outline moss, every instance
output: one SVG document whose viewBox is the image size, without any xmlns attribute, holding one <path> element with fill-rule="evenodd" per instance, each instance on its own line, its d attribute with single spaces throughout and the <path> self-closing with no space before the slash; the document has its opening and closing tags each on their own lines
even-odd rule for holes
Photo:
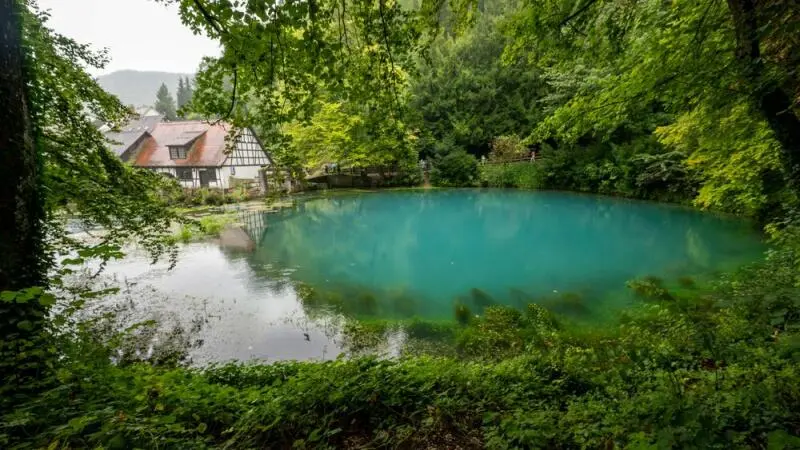
<svg viewBox="0 0 800 450">
<path fill-rule="evenodd" d="M 628 281 L 627 285 L 639 298 L 647 300 L 668 301 L 674 300 L 674 298 L 665 287 L 662 279 L 654 276 L 647 276 L 640 279 Z"/>
<path fill-rule="evenodd" d="M 414 319 L 405 323 L 403 328 L 410 338 L 440 341 L 453 337 L 453 323 L 432 321 L 418 319 Z"/>
<path fill-rule="evenodd" d="M 547 309 L 537 304 L 532 303 L 526 306 L 524 316 L 526 321 L 536 329 L 549 330 L 556 330 L 561 328 L 560 324 L 553 314 Z"/>
</svg>

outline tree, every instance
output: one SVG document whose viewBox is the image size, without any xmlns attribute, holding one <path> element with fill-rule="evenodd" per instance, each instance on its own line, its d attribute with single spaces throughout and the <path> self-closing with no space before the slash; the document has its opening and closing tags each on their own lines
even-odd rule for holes
<svg viewBox="0 0 800 450">
<path fill-rule="evenodd" d="M 576 142 L 587 135 L 609 141 L 633 128 L 643 133 L 664 126 L 676 132 L 676 120 L 683 116 L 694 119 L 680 121 L 683 130 L 694 121 L 715 124 L 763 122 L 768 131 L 758 143 L 774 140 L 783 161 L 783 173 L 797 185 L 800 178 L 800 125 L 796 106 L 800 83 L 795 68 L 800 59 L 795 31 L 800 20 L 790 1 L 754 2 L 750 0 L 679 2 L 625 2 L 609 0 L 550 0 L 542 2 L 526 1 L 507 27 L 515 42 L 505 56 L 526 58 L 544 72 L 554 92 L 546 106 L 550 114 L 533 133 L 536 140 L 552 138 Z M 754 139 L 743 134 L 718 133 L 718 129 L 692 126 L 692 133 L 679 133 L 685 138 L 716 146 L 703 149 L 705 162 L 698 170 L 705 171 L 733 156 L 729 149 L 747 148 L 743 143 Z M 770 155 L 743 152 L 736 159 L 749 173 L 748 178 L 762 185 L 758 195 L 765 203 L 774 174 Z M 685 147 L 698 148 L 685 141 Z M 689 161 L 699 159 L 690 154 Z"/>
<path fill-rule="evenodd" d="M 527 134 L 543 116 L 538 102 L 544 95 L 544 84 L 537 69 L 530 67 L 521 57 L 507 63 L 500 59 L 510 40 L 501 33 L 499 25 L 510 13 L 510 6 L 503 2 L 492 4 L 492 10 L 481 14 L 473 27 L 456 37 L 442 36 L 433 43 L 426 57 L 417 61 L 419 69 L 411 84 L 410 121 L 421 128 L 426 139 L 423 150 L 429 153 L 439 141 L 447 140 L 475 155 L 489 154 L 490 141 L 500 136 L 514 134 Z"/>
<path fill-rule="evenodd" d="M 172 121 L 177 119 L 176 105 L 174 100 L 167 87 L 163 82 L 157 93 L 157 99 L 154 108 L 168 120 Z"/>
<path fill-rule="evenodd" d="M 184 82 L 182 77 L 179 77 L 179 83 L 177 91 L 177 108 L 180 109 L 186 102 L 185 96 L 186 94 L 185 89 Z"/>
<path fill-rule="evenodd" d="M 45 289 L 59 286 L 60 263 L 79 262 L 86 258 L 97 257 L 104 261 L 119 256 L 122 244 L 136 238 L 155 258 L 167 252 L 174 256 L 174 248 L 165 241 L 170 224 L 178 218 L 155 192 L 168 184 L 158 175 L 128 166 L 109 150 L 107 141 L 94 124 L 96 119 L 115 128 L 127 122 L 133 113 L 115 97 L 104 91 L 82 67 L 102 68 L 108 60 L 105 53 L 91 51 L 87 46 L 55 33 L 46 26 L 47 14 L 39 12 L 31 0 L 0 0 L 0 92 L 8 104 L 1 111 L 0 136 L 3 177 L 0 181 L 0 218 L 4 231 L 0 236 L 0 314 L 4 319 L 0 325 L 0 403 L 10 397 L 16 387 L 38 378 L 45 347 L 34 342 L 54 298 Z M 104 227 L 107 232 L 99 243 L 83 243 L 70 239 L 64 231 L 63 215 Z"/>
<path fill-rule="evenodd" d="M 38 144 L 31 117 L 31 101 L 29 88 L 26 82 L 29 78 L 22 46 L 22 8 L 17 0 L 1 0 L 0 5 L 0 95 L 5 99 L 7 105 L 0 109 L 0 145 L 3 150 L 0 154 L 0 162 L 3 172 L 0 182 L 0 226 L 4 231 L 0 236 L 0 291 L 11 291 L 26 287 L 43 285 L 44 280 L 44 265 L 40 262 L 43 251 L 43 236 L 41 223 L 44 219 L 44 210 L 41 192 L 41 163 L 37 151 Z"/>
<path fill-rule="evenodd" d="M 192 83 L 191 79 L 187 76 L 184 82 L 184 103 L 180 106 L 183 107 L 188 104 L 192 101 L 193 93 Z"/>
<path fill-rule="evenodd" d="M 397 2 L 359 0 L 355 2 L 290 0 L 283 2 L 254 1 L 238 6 L 230 2 L 210 2 L 203 0 L 171 0 L 180 4 L 183 21 L 194 30 L 220 41 L 223 50 L 220 58 L 205 58 L 194 80 L 192 108 L 197 114 L 211 118 L 221 118 L 240 127 L 254 127 L 268 142 L 285 142 L 281 126 L 295 121 L 308 122 L 316 113 L 320 96 L 337 103 L 355 106 L 370 113 L 370 129 L 401 129 L 408 73 L 403 70 L 415 48 L 420 33 L 412 11 L 405 9 Z M 380 144 L 383 149 L 392 147 L 387 141 Z M 405 146 L 397 146 L 398 152 L 405 153 Z"/>
<path fill-rule="evenodd" d="M 45 308 L 36 295 L 23 302 L 10 293 L 45 284 L 46 264 L 43 227 L 45 215 L 42 193 L 42 171 L 38 148 L 40 144 L 39 131 L 32 119 L 33 102 L 28 82 L 30 78 L 29 61 L 25 60 L 23 49 L 23 8 L 17 0 L 0 0 L 0 93 L 6 104 L 0 111 L 0 162 L 2 169 L 0 180 L 0 227 L 4 230 L 0 235 L 0 312 L 3 318 L 0 324 L 0 381 L 4 387 L 0 389 L 1 397 L 20 395 L 19 387 L 36 376 L 36 370 L 40 361 L 38 357 L 22 356 L 36 351 L 33 338 L 39 331 L 45 315 Z M 4 398 L 0 405 L 10 400 Z"/>
<path fill-rule="evenodd" d="M 288 149 L 303 167 L 312 172 L 318 170 L 326 163 L 336 163 L 345 167 L 361 167 L 390 165 L 396 163 L 416 162 L 416 154 L 413 150 L 413 137 L 401 121 L 386 121 L 352 104 L 320 100 L 317 110 L 309 121 L 295 121 L 285 127 L 285 132 L 291 139 Z M 278 156 L 283 156 L 279 151 Z"/>
<path fill-rule="evenodd" d="M 177 107 L 179 111 L 186 106 L 190 102 L 192 98 L 192 90 L 191 81 L 188 76 L 184 78 L 182 77 L 179 78 L 179 84 L 177 94 Z"/>
<path fill-rule="evenodd" d="M 751 100 L 756 108 L 764 117 L 781 145 L 789 174 L 795 185 L 795 189 L 800 189 L 800 112 L 797 106 L 800 99 L 800 79 L 797 75 L 797 65 L 800 61 L 800 52 L 797 48 L 797 29 L 800 24 L 800 15 L 793 0 L 780 0 L 765 2 L 750 0 L 727 0 L 735 32 L 736 45 L 734 53 L 739 65 L 740 76 L 751 93 Z"/>
</svg>

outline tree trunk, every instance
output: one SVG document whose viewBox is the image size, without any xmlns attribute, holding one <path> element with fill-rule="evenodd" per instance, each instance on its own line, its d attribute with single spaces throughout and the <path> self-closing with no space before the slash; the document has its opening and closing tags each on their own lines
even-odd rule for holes
<svg viewBox="0 0 800 450">
<path fill-rule="evenodd" d="M 17 0 L 0 0 L 0 97 L 5 102 L 0 111 L 0 192 L 0 246 L 0 290 L 15 290 L 26 287 L 43 285 L 44 280 L 42 238 L 42 224 L 44 213 L 39 186 L 39 162 L 33 137 L 29 109 L 22 41 L 20 7 Z"/>
<path fill-rule="evenodd" d="M 732 16 L 737 39 L 736 57 L 742 65 L 743 74 L 748 86 L 752 91 L 755 105 L 767 121 L 775 136 L 781 145 L 786 168 L 795 189 L 800 189 L 800 120 L 793 110 L 792 96 L 784 91 L 777 82 L 765 79 L 759 32 L 759 13 L 756 0 L 727 0 Z"/>
<path fill-rule="evenodd" d="M 18 0 L 0 0 L 0 97 L 3 103 L 0 109 L 0 291 L 13 291 L 45 284 L 45 261 L 43 247 L 43 231 L 44 209 L 40 189 L 40 166 L 34 137 L 26 78 L 27 67 L 22 40 L 23 7 Z M 0 299 L 0 403 L 12 402 L 14 396 L 20 396 L 36 377 L 42 361 L 38 356 L 37 337 L 47 310 L 34 298 L 23 301 Z"/>
</svg>

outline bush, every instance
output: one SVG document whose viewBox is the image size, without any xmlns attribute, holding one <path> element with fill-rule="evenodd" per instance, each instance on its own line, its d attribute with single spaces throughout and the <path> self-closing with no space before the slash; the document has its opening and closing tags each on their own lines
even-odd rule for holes
<svg viewBox="0 0 800 450">
<path fill-rule="evenodd" d="M 200 199 L 199 203 L 203 205 L 216 206 L 222 205 L 226 203 L 226 199 L 222 190 L 218 189 L 201 188 L 197 191 L 196 196 Z"/>
<path fill-rule="evenodd" d="M 515 188 L 528 189 L 538 189 L 543 187 L 541 170 L 537 163 L 519 162 L 521 163 L 495 164 L 484 164 L 480 166 L 480 178 L 482 186 L 491 187 Z"/>
<path fill-rule="evenodd" d="M 464 187 L 475 186 L 479 180 L 478 165 L 476 158 L 462 150 L 456 150 L 440 158 L 434 163 L 434 167 L 431 171 L 431 181 L 434 185 L 448 187 Z"/>
<path fill-rule="evenodd" d="M 697 185 L 693 182 L 686 164 L 686 155 L 680 152 L 669 152 L 658 154 L 639 154 L 634 156 L 628 161 L 627 174 L 629 184 L 634 186 L 636 195 L 643 198 L 669 200 L 693 198 L 697 193 Z"/>
<path fill-rule="evenodd" d="M 409 161 L 400 164 L 397 170 L 397 175 L 394 179 L 390 180 L 390 185 L 399 186 L 417 186 L 422 184 L 424 179 L 422 169 L 417 162 Z"/>
<path fill-rule="evenodd" d="M 517 135 L 509 135 L 495 138 L 490 145 L 491 149 L 489 156 L 489 161 L 508 161 L 521 158 L 526 158 L 528 155 L 528 149 Z"/>
</svg>

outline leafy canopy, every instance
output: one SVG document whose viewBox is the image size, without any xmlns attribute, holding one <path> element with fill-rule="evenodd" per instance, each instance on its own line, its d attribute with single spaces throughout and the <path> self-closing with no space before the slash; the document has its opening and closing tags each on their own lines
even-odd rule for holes
<svg viewBox="0 0 800 450">
<path fill-rule="evenodd" d="M 69 240 L 63 230 L 67 217 L 80 223 L 100 225 L 107 231 L 95 248 L 113 249 L 134 238 L 155 257 L 171 251 L 165 240 L 169 233 L 170 222 L 178 219 L 157 194 L 160 188 L 166 188 L 167 182 L 155 173 L 126 165 L 108 149 L 108 143 L 96 125 L 96 121 L 118 127 L 130 120 L 132 112 L 115 97 L 102 89 L 83 67 L 103 68 L 109 58 L 105 51 L 95 52 L 88 46 L 56 33 L 47 26 L 48 14 L 38 10 L 32 2 L 25 2 L 22 11 L 23 36 L 28 50 L 32 120 L 36 124 L 38 149 L 44 162 L 44 174 L 41 181 L 44 185 L 52 250 L 58 252 L 77 247 L 88 250 L 91 245 Z"/>
</svg>

